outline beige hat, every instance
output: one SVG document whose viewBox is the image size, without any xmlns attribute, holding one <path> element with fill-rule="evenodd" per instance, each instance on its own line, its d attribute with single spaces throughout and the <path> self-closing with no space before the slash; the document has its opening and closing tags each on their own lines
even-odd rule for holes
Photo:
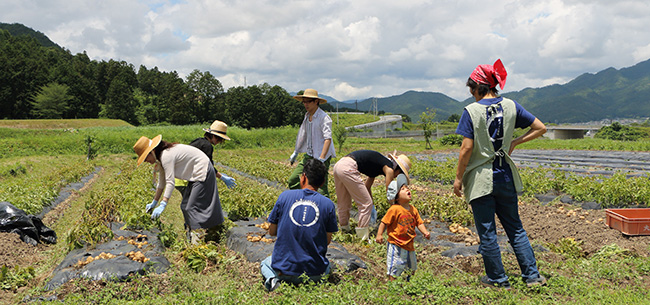
<svg viewBox="0 0 650 305">
<path fill-rule="evenodd" d="M 137 162 L 138 167 L 144 160 L 147 156 L 153 149 L 159 145 L 162 139 L 162 135 L 158 135 L 152 139 L 146 138 L 148 137 L 143 136 L 137 141 L 133 147 L 135 153 L 139 156 Z"/>
<path fill-rule="evenodd" d="M 411 184 L 410 183 L 410 178 L 408 172 L 409 171 L 411 166 L 411 162 L 409 158 L 406 155 L 402 154 L 396 156 L 395 154 L 396 152 L 393 153 L 389 153 L 389 157 L 395 161 L 400 168 L 402 172 L 403 172 L 407 179 L 407 183 Z"/>
<path fill-rule="evenodd" d="M 218 136 L 222 138 L 227 140 L 231 140 L 226 134 L 227 130 L 227 126 L 224 122 L 217 120 L 215 120 L 208 129 L 203 129 L 204 131 Z"/>
<path fill-rule="evenodd" d="M 302 95 L 297 95 L 293 97 L 295 99 L 302 102 L 303 100 L 303 98 L 312 98 L 317 99 L 319 100 L 319 104 L 327 103 L 327 100 L 326 100 L 322 98 L 318 97 L 318 92 L 314 89 L 306 89 Z"/>
</svg>

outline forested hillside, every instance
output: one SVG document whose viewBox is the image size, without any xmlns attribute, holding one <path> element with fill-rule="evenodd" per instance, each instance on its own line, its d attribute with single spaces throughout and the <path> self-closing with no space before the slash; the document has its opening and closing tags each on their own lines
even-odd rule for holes
<svg viewBox="0 0 650 305">
<path fill-rule="evenodd" d="M 124 61 L 92 61 L 85 52 L 73 55 L 67 50 L 54 46 L 45 45 L 31 35 L 37 32 L 24 30 L 28 35 L 13 35 L 7 30 L 0 30 L 0 119 L 65 118 L 102 118 L 121 119 L 135 125 L 166 123 L 178 125 L 207 122 L 219 119 L 229 124 L 247 128 L 282 126 L 300 123 L 304 113 L 304 108 L 301 103 L 293 99 L 284 88 L 267 84 L 244 87 L 233 87 L 225 91 L 220 81 L 209 73 L 195 70 L 183 80 L 176 71 L 168 72 L 159 71 L 157 67 L 149 68 L 142 66 L 136 69 L 133 65 Z"/>
<path fill-rule="evenodd" d="M 648 117 L 650 113 L 650 59 L 631 67 L 620 69 L 609 68 L 594 74 L 586 73 L 563 85 L 555 85 L 539 88 L 530 88 L 517 92 L 506 93 L 504 96 L 517 100 L 528 110 L 535 114 L 539 119 L 545 122 L 583 122 L 607 119 Z"/>
</svg>

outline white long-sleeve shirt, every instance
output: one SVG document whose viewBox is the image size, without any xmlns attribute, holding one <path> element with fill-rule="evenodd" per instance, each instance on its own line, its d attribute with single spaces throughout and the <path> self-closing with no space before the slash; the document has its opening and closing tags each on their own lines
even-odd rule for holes
<svg viewBox="0 0 650 305">
<path fill-rule="evenodd" d="M 300 153 L 304 152 L 313 157 L 316 158 L 320 157 L 326 139 L 332 139 L 332 119 L 319 107 L 314 114 L 310 123 L 309 118 L 309 113 L 306 113 L 298 133 L 295 146 L 296 153 Z M 325 159 L 336 156 L 333 143 L 330 145 L 327 153 Z M 307 128 L 311 125 L 311 128 Z"/>
<path fill-rule="evenodd" d="M 162 168 L 159 173 L 159 178 L 158 189 L 166 189 L 162 198 L 170 198 L 175 185 L 175 178 L 194 182 L 197 181 L 201 182 L 205 181 L 208 169 L 211 165 L 208 157 L 202 151 L 195 147 L 183 144 L 177 144 L 172 147 L 162 151 L 160 157 L 160 161 Z"/>
</svg>

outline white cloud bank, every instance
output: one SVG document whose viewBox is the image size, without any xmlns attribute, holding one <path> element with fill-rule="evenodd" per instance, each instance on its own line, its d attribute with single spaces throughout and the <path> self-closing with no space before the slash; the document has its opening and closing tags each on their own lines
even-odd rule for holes
<svg viewBox="0 0 650 305">
<path fill-rule="evenodd" d="M 86 51 L 93 60 L 117 59 L 166 71 L 175 70 L 184 76 L 194 69 L 211 72 L 227 87 L 267 82 L 295 92 L 309 87 L 340 100 L 397 95 L 409 90 L 440 92 L 461 100 L 470 96 L 463 84 L 477 64 L 491 64 L 498 58 L 502 59 L 509 73 L 505 92 L 566 82 L 585 72 L 593 73 L 609 67 L 622 68 L 650 59 L 650 3 L 646 1 L 607 1 L 585 0 L 517 1 L 475 0 L 442 1 L 412 0 L 405 1 L 335 0 L 313 1 L 283 0 L 239 1 L 79 0 L 7 0 L 0 2 L 0 22 L 20 23 L 44 33 L 56 43 L 75 53 Z"/>
</svg>

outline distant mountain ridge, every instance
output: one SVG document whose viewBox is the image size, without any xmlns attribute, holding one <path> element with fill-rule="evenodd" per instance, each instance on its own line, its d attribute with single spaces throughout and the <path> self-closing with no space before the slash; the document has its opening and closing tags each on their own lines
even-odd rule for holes
<svg viewBox="0 0 650 305">
<path fill-rule="evenodd" d="M 520 91 L 504 93 L 502 96 L 515 100 L 543 122 L 560 123 L 572 123 L 598 121 L 605 119 L 630 118 L 644 118 L 650 116 L 650 59 L 629 67 L 620 69 L 610 68 L 601 71 L 594 74 L 586 73 L 563 85 L 557 84 L 539 88 L 527 88 Z M 441 93 L 408 91 L 403 94 L 384 98 L 377 98 L 377 108 L 386 112 L 408 115 L 414 122 L 418 121 L 420 114 L 428 108 L 436 109 L 436 121 L 447 119 L 452 114 L 461 114 L 464 107 L 474 101 L 472 97 L 463 101 L 458 101 Z M 357 103 L 359 111 L 370 111 L 373 98 L 369 98 Z M 341 107 L 351 107 L 355 104 L 341 103 Z"/>
<path fill-rule="evenodd" d="M 24 35 L 33 37 L 37 40 L 40 45 L 47 47 L 53 47 L 61 49 L 61 47 L 52 41 L 44 34 L 42 32 L 36 31 L 28 27 L 18 23 L 9 24 L 0 22 L 0 29 L 6 30 L 13 36 L 20 36 Z"/>
<path fill-rule="evenodd" d="M 516 100 L 529 111 L 535 115 L 544 122 L 567 122 L 571 123 L 620 118 L 637 118 L 650 116 L 650 59 L 630 67 L 619 69 L 609 68 L 593 74 L 586 73 L 563 85 L 553 85 L 540 88 L 529 88 L 516 92 L 510 92 L 503 95 L 507 97 Z"/>
</svg>

